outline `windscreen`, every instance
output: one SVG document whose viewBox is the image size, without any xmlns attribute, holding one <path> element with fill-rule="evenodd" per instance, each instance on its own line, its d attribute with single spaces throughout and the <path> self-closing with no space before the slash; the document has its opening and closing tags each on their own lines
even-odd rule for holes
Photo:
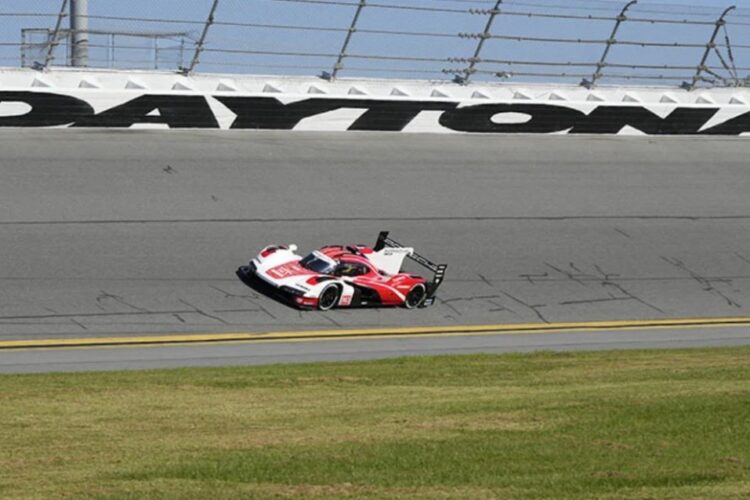
<svg viewBox="0 0 750 500">
<path fill-rule="evenodd" d="M 322 274 L 330 274 L 333 270 L 333 265 L 329 262 L 320 258 L 313 253 L 310 253 L 304 258 L 300 261 L 300 265 L 305 268 L 316 272 Z"/>
</svg>

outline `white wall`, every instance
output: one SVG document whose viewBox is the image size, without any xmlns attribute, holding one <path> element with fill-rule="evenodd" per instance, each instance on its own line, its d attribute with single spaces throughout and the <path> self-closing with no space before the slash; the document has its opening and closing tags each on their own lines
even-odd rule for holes
<svg viewBox="0 0 750 500">
<path fill-rule="evenodd" d="M 0 69 L 0 126 L 66 126 L 161 128 L 273 128 L 326 131 L 369 130 L 439 133 L 471 132 L 580 133 L 637 135 L 648 134 L 699 134 L 750 135 L 750 89 L 710 89 L 687 91 L 675 88 L 639 87 L 601 87 L 591 90 L 578 86 L 498 83 L 474 83 L 464 86 L 432 81 L 342 79 L 332 82 L 315 78 L 205 75 L 186 77 L 172 73 L 126 71 L 82 71 L 63 69 L 44 72 L 23 69 Z M 73 97 L 64 103 L 58 96 Z"/>
</svg>

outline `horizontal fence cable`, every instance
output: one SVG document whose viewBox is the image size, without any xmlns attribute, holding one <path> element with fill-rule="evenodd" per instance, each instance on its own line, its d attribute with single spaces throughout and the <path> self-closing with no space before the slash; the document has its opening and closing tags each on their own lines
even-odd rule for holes
<svg viewBox="0 0 750 500">
<path fill-rule="evenodd" d="M 617 15 L 567 14 L 560 14 L 512 10 L 501 8 L 499 13 L 504 16 L 514 16 L 532 18 L 540 18 L 612 22 L 617 20 Z M 488 15 L 492 10 L 485 8 L 451 9 L 405 5 L 386 3 L 368 3 L 367 6 L 372 8 L 406 10 L 434 12 L 443 12 L 482 15 Z M 628 22 L 655 24 L 707 25 L 714 25 L 714 21 L 704 20 L 676 19 L 670 19 L 635 17 L 628 17 Z M 334 0 L 269 0 L 271 1 L 293 3 L 307 3 L 353 7 L 357 6 L 357 3 Z"/>
<path fill-rule="evenodd" d="M 541 18 L 591 21 L 616 21 L 617 16 L 571 15 L 500 10 L 502 15 L 532 18 Z M 150 18 L 123 16 L 88 15 L 83 17 L 94 20 L 133 22 L 160 23 L 203 25 L 205 21 L 181 19 L 159 18 Z M 628 22 L 654 24 L 709 25 L 715 25 L 713 21 L 693 21 L 686 19 L 664 19 L 629 17 Z M 388 4 L 367 4 L 367 7 L 386 9 L 427 10 L 431 11 L 436 9 L 401 6 L 396 6 Z M 356 3 L 333 2 L 329 0 L 268 0 L 272 1 L 297 2 L 310 2 L 331 3 L 341 6 L 358 6 Z M 258 23 L 220 22 L 214 23 L 218 25 L 257 27 Z M 469 9 L 465 10 L 457 10 L 451 12 L 465 14 L 486 14 L 485 9 Z M 728 24 L 745 25 L 750 25 L 750 23 L 728 22 Z M 336 29 L 346 31 L 343 27 Z M 49 18 L 49 15 L 42 15 Z"/>
<path fill-rule="evenodd" d="M 478 39 L 483 37 L 483 33 L 455 33 L 389 30 L 369 29 L 358 29 L 357 32 L 366 34 L 404 36 L 446 38 Z M 490 34 L 487 38 L 514 41 L 527 41 L 545 43 L 607 44 L 609 40 L 605 39 L 563 38 L 535 37 L 519 35 L 506 35 Z M 348 32 L 346 28 L 298 25 L 287 25 L 256 23 L 245 23 L 223 22 L 216 21 L 214 25 L 241 27 L 309 31 L 338 32 Z M 630 40 L 614 40 L 612 45 L 629 45 L 634 46 L 700 48 L 705 48 L 706 44 L 678 42 L 661 42 Z M 187 32 L 157 33 L 130 31 L 84 30 L 88 34 L 154 37 L 159 36 L 184 36 L 189 39 Z M 750 48 L 748 44 L 731 44 L 736 48 Z M 727 42 L 715 45 L 727 48 Z M 140 20 L 137 18 L 121 18 L 125 20 Z"/>
<path fill-rule="evenodd" d="M 320 65 L 304 64 L 288 64 L 256 63 L 237 63 L 233 62 L 229 63 L 225 61 L 206 61 L 201 63 L 202 66 L 220 66 L 224 67 L 230 64 L 234 67 L 253 68 L 267 68 L 290 69 L 301 69 L 320 70 Z"/>
<path fill-rule="evenodd" d="M 255 23 L 221 22 L 217 22 L 213 23 L 218 26 L 258 28 L 300 31 L 315 31 L 345 33 L 350 30 L 346 28 L 296 25 L 286 25 Z M 458 33 L 407 31 L 377 29 L 357 28 L 355 32 L 359 33 L 381 35 L 407 36 L 424 37 L 447 38 L 458 38 Z"/>
<path fill-rule="evenodd" d="M 238 54 L 272 55 L 287 56 L 316 57 L 338 57 L 338 53 L 301 52 L 291 51 L 282 51 L 262 50 L 240 49 L 207 48 L 203 52 Z M 391 56 L 367 54 L 347 54 L 345 58 L 352 59 L 373 60 L 419 62 L 439 62 L 444 63 L 449 61 L 445 58 L 424 57 L 414 56 Z"/>
<path fill-rule="evenodd" d="M 618 63 L 608 63 L 605 67 L 619 68 L 624 69 L 655 69 L 678 70 L 692 70 L 696 69 L 696 66 L 680 65 L 681 66 L 665 65 L 630 64 Z M 707 66 L 707 69 L 719 70 L 724 68 L 716 66 Z M 737 70 L 742 71 L 750 71 L 750 67 L 738 67 Z"/>
<path fill-rule="evenodd" d="M 146 51 L 152 51 L 154 50 L 153 46 L 120 45 L 116 45 L 115 48 L 119 50 L 128 50 L 133 51 L 137 50 Z M 89 43 L 87 47 L 92 48 L 111 49 L 113 46 L 105 44 Z M 174 51 L 185 50 L 178 47 L 159 47 L 158 50 L 159 52 L 166 51 Z M 44 46 L 48 45 L 45 42 Z"/>
<path fill-rule="evenodd" d="M 374 8 L 400 10 L 428 12 L 453 13 L 469 14 L 469 9 L 458 9 L 435 7 L 412 6 L 406 5 L 389 4 L 379 3 L 368 3 L 367 8 Z M 360 4 L 357 2 L 349 2 L 337 0 L 269 0 L 275 2 L 310 4 L 338 6 L 356 7 Z"/>
<path fill-rule="evenodd" d="M 347 28 L 302 25 L 282 24 L 256 23 L 248 23 L 216 20 L 213 24 L 217 26 L 254 28 L 261 28 L 285 30 L 311 31 L 332 32 L 348 32 Z M 204 25 L 206 21 L 174 20 L 169 20 L 158 18 L 123 17 L 107 16 L 85 16 L 90 19 L 95 20 L 120 21 L 127 22 L 139 22 L 162 23 Z M 458 37 L 457 33 L 433 32 L 408 31 L 363 29 L 357 28 L 357 32 L 372 34 L 413 36 L 432 37 Z"/>
<path fill-rule="evenodd" d="M 490 70 L 484 69 L 475 71 L 478 73 L 496 76 L 500 78 L 511 78 L 517 76 L 546 77 L 565 78 L 582 78 L 590 76 L 590 74 L 582 73 L 569 73 L 531 72 L 521 72 L 497 70 Z M 642 80 L 689 80 L 693 76 L 675 75 L 638 75 L 606 74 L 601 78 L 605 79 Z M 442 72 L 450 75 L 459 70 L 447 69 Z"/>
<path fill-rule="evenodd" d="M 155 23 L 186 24 L 201 26 L 205 24 L 205 20 L 200 20 L 165 18 L 155 18 L 124 16 L 84 15 L 90 20 Z M 535 17 L 542 18 L 590 21 L 616 21 L 618 16 L 575 15 L 514 11 L 501 9 L 501 15 L 506 16 Z M 223 21 L 216 21 L 215 25 L 255 28 L 270 28 L 346 32 L 347 28 L 284 25 L 279 25 L 259 23 L 246 23 Z M 715 21 L 693 21 L 686 19 L 659 19 L 635 17 L 628 17 L 628 22 L 655 24 L 715 25 Z M 371 8 L 418 10 L 445 12 L 445 9 L 388 4 L 368 3 L 366 7 Z M 355 7 L 357 3 L 334 0 L 267 0 L 276 2 L 309 3 Z M 489 9 L 448 9 L 448 12 L 457 13 L 486 15 Z M 0 13 L 0 16 L 31 17 L 58 17 L 53 14 L 14 13 Z M 392 32 L 388 30 L 368 30 L 375 33 L 390 34 L 419 34 L 416 32 Z M 421 36 L 452 36 L 445 33 L 426 33 Z M 750 25 L 750 23 L 731 23 L 727 24 Z M 366 32 L 359 28 L 357 31 Z"/>
<path fill-rule="evenodd" d="M 58 15 L 57 13 L 38 13 L 16 12 L 0 12 L 0 17 L 14 17 L 37 18 L 53 18 L 57 19 Z"/>
<path fill-rule="evenodd" d="M 134 17 L 128 16 L 117 16 L 89 15 L 84 17 L 93 20 L 170 24 L 186 24 L 202 26 L 206 21 L 182 19 Z M 616 21 L 616 16 L 573 15 L 567 14 L 555 14 L 501 10 L 503 15 L 533 18 L 543 18 L 567 20 L 596 21 Z M 705 25 L 714 25 L 714 21 L 696 21 L 685 19 L 664 19 L 633 17 L 629 17 L 628 22 L 652 24 Z M 271 1 L 298 2 L 316 2 L 349 7 L 359 5 L 355 3 L 337 2 L 330 0 L 267 0 Z M 273 25 L 264 25 L 260 23 L 245 23 L 221 21 L 216 21 L 215 25 L 255 27 L 273 27 Z M 367 4 L 367 7 L 386 9 L 417 10 L 417 7 L 397 6 L 386 4 Z M 450 11 L 454 13 L 467 14 L 483 14 L 482 9 L 476 10 L 469 9 Z M 750 26 L 750 22 L 728 21 L 727 24 L 741 26 Z M 419 10 L 427 9 L 432 12 L 436 9 L 424 8 L 419 8 Z M 346 28 L 329 28 L 333 29 L 346 31 Z M 38 16 L 51 17 L 47 14 Z M 315 27 L 307 27 L 311 29 Z"/>
<path fill-rule="evenodd" d="M 506 35 L 490 34 L 487 38 L 502 40 L 515 41 L 520 42 L 524 41 L 544 43 L 592 44 L 595 45 L 603 45 L 609 42 L 605 39 L 562 38 L 556 37 L 537 37 L 517 35 Z M 612 45 L 621 45 L 647 47 L 676 48 L 706 48 L 707 44 L 678 42 L 662 42 L 648 41 L 626 40 L 615 40 Z M 485 36 L 480 33 L 459 33 L 460 38 L 475 39 Z M 750 48 L 750 45 L 732 44 L 736 48 Z M 714 44 L 722 47 L 726 44 Z"/>
<path fill-rule="evenodd" d="M 515 65 L 542 66 L 564 66 L 583 67 L 596 66 L 596 62 L 565 62 L 543 61 L 511 60 L 506 60 L 481 57 L 483 58 L 451 57 L 447 59 L 449 63 L 469 63 L 473 59 L 478 63 L 489 63 Z"/>
<path fill-rule="evenodd" d="M 209 53 L 238 54 L 259 55 L 266 55 L 283 56 L 298 57 L 321 58 L 334 58 L 339 55 L 335 53 L 325 53 L 296 51 L 283 51 L 261 50 L 239 49 L 207 48 L 202 52 Z"/>
<path fill-rule="evenodd" d="M 548 9 L 574 11 L 593 11 L 612 12 L 623 5 L 621 1 L 605 2 L 597 0 L 596 4 L 609 3 L 612 7 L 569 5 L 557 3 L 521 2 L 510 0 L 505 0 L 504 4 Z M 688 7 L 696 7 L 688 4 L 660 4 L 670 8 L 658 9 L 653 7 L 639 8 L 638 12 L 644 14 L 656 14 L 663 15 L 714 18 L 715 14 L 708 11 L 701 13 L 692 12 L 684 9 Z M 392 9 L 453 13 L 469 13 L 469 9 L 418 6 L 388 3 L 368 3 L 368 7 Z M 267 1 L 291 3 L 329 5 L 334 6 L 357 7 L 357 3 L 353 1 L 335 0 L 265 0 Z M 637 18 L 642 22 L 664 22 L 674 23 L 675 19 L 647 19 Z M 481 3 L 472 1 L 463 2 L 455 0 L 445 0 L 444 3 L 465 4 L 476 4 Z M 685 19 L 689 23 L 694 22 L 698 24 L 713 24 L 713 21 L 692 21 Z M 750 14 L 734 14 L 739 18 L 750 18 Z M 615 17 L 600 16 L 602 20 L 607 19 L 611 20 Z M 709 9 L 708 5 L 701 8 Z M 541 16 L 541 13 L 531 13 Z"/>
<path fill-rule="evenodd" d="M 83 33 L 91 35 L 113 36 L 117 36 L 131 38 L 162 38 L 166 39 L 183 37 L 187 38 L 187 32 L 151 32 L 133 31 L 123 30 L 124 31 L 109 30 L 85 29 L 87 30 L 76 30 L 77 33 Z M 67 34 L 73 33 L 74 30 L 64 29 L 60 32 Z"/>
<path fill-rule="evenodd" d="M 570 61 L 566 62 L 544 61 L 514 60 L 510 60 L 487 58 L 480 58 L 477 63 L 500 64 L 523 66 L 560 67 L 593 67 L 597 66 L 597 62 L 592 61 L 586 62 L 574 62 Z M 696 65 L 679 65 L 657 64 L 617 63 L 608 63 L 603 64 L 604 67 L 627 69 L 655 69 L 678 70 L 692 70 L 696 69 Z M 447 62 L 454 63 L 467 63 L 469 58 L 461 57 L 450 57 Z M 750 67 L 738 67 L 737 70 L 742 71 L 750 71 Z M 717 66 L 710 68 L 715 69 L 724 69 Z"/>
<path fill-rule="evenodd" d="M 389 72 L 405 74 L 437 74 L 441 73 L 441 69 L 411 69 L 384 67 L 367 67 L 349 66 L 347 69 L 360 72 Z M 290 69 L 306 69 L 319 70 L 321 66 L 313 65 L 272 64 L 270 63 L 232 63 L 233 66 L 248 68 L 267 68 Z M 203 65 L 210 66 L 226 66 L 227 62 L 218 62 L 209 61 L 200 63 Z"/>
<path fill-rule="evenodd" d="M 645 14 L 655 14 L 663 16 L 672 16 L 668 19 L 658 18 L 628 17 L 628 22 L 658 24 L 714 25 L 717 12 L 706 10 L 702 13 L 693 12 L 684 9 L 693 7 L 697 8 L 710 9 L 710 6 L 697 6 L 686 4 L 663 4 L 667 9 L 658 9 L 651 7 L 638 6 L 638 15 Z M 523 7 L 532 7 L 542 8 L 546 10 L 577 11 L 592 11 L 609 12 L 621 8 L 624 2 L 620 0 L 607 1 L 601 0 L 595 0 L 596 6 L 590 5 L 585 6 L 555 3 L 551 4 L 539 3 L 539 1 L 526 1 L 504 0 L 504 5 L 517 5 Z M 601 20 L 614 20 L 615 17 L 572 14 L 568 15 L 532 13 L 537 17 L 553 16 L 561 18 L 565 17 L 572 18 L 589 18 Z M 726 21 L 726 25 L 745 26 L 750 26 L 750 22 L 738 21 L 734 19 L 750 19 L 750 14 L 743 14 L 735 12 L 730 19 Z M 458 3 L 479 3 L 473 0 L 461 1 L 463 0 L 434 0 Z M 679 16 L 707 18 L 706 20 L 674 19 Z M 612 8 L 600 7 L 605 3 L 611 4 Z M 522 15 L 522 13 L 513 13 L 512 15 Z M 504 14 L 509 12 L 504 10 Z"/>
<path fill-rule="evenodd" d="M 541 3 L 542 0 L 518 1 L 520 0 L 505 0 L 505 4 L 521 5 L 525 7 L 537 7 L 547 9 L 561 10 L 592 11 L 605 11 L 609 12 L 620 9 L 626 2 L 619 0 L 614 1 L 598 0 L 589 2 L 596 5 L 575 5 L 571 2 L 556 3 Z M 642 6 L 637 9 L 641 13 L 665 15 L 678 15 L 682 16 L 715 18 L 717 13 L 712 6 L 704 5 L 698 6 L 691 4 L 652 4 L 646 7 Z M 704 12 L 695 12 L 696 8 L 704 9 Z M 738 14 L 739 17 L 750 17 L 750 15 L 742 15 Z M 608 3 L 611 7 L 602 6 Z M 659 5 L 663 6 L 663 9 L 658 8 Z"/>
<path fill-rule="evenodd" d="M 205 20 L 196 20 L 167 18 L 155 18 L 123 16 L 90 15 L 89 15 L 85 16 L 80 16 L 92 20 L 115 21 L 132 22 L 154 23 L 165 24 L 187 24 L 199 26 L 205 25 Z"/>
</svg>

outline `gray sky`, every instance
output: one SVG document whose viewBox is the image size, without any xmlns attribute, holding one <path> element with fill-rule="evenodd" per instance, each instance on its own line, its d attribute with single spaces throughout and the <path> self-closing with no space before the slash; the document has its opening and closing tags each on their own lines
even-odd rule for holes
<svg viewBox="0 0 750 500">
<path fill-rule="evenodd" d="M 211 28 L 199 71 L 208 72 L 315 75 L 332 68 L 356 8 L 357 0 L 309 0 L 305 2 L 277 0 L 221 0 L 216 17 L 218 23 Z M 370 5 L 363 10 L 348 51 L 353 56 L 387 57 L 392 59 L 346 58 L 341 76 L 428 78 L 451 78 L 441 70 L 464 68 L 466 63 L 446 60 L 472 56 L 478 40 L 456 36 L 460 33 L 482 33 L 488 15 L 470 13 L 468 9 L 492 8 L 494 0 L 367 0 Z M 160 41 L 157 56 L 151 40 L 117 36 L 113 55 L 109 36 L 91 35 L 91 65 L 104 67 L 173 69 L 188 62 L 213 0 L 89 0 L 92 30 L 135 32 L 185 32 Z M 505 0 L 501 7 L 507 13 L 497 16 L 491 33 L 506 36 L 604 40 L 608 38 L 614 21 L 541 17 L 550 15 L 615 17 L 626 2 L 605 0 Z M 741 77 L 750 76 L 750 0 L 720 1 L 642 0 L 628 11 L 631 18 L 713 22 L 729 4 L 739 7 L 729 16 L 727 28 L 733 48 L 732 54 Z M 21 35 L 21 28 L 52 28 L 62 0 L 4 0 L 0 6 L 0 44 L 0 66 L 18 66 Z M 493 39 L 487 41 L 481 55 L 485 59 L 558 63 L 573 62 L 596 62 L 605 48 L 601 45 L 577 43 L 550 43 Z M 617 40 L 671 43 L 705 44 L 713 31 L 713 25 L 655 24 L 630 21 L 622 24 Z M 703 51 L 702 47 L 648 47 L 617 45 L 612 48 L 609 63 L 697 66 Z M 495 72 L 590 74 L 593 68 L 483 63 L 474 79 L 496 80 Z M 605 68 L 609 74 L 691 76 L 694 70 Z M 555 80 L 577 83 L 581 77 L 544 76 L 540 77 L 515 75 L 510 80 L 543 81 Z M 722 76 L 728 76 L 720 57 L 712 53 L 709 63 Z M 336 29 L 340 31 L 271 28 L 258 25 L 276 25 Z M 49 14 L 44 17 L 2 15 L 10 13 Z M 732 64 L 728 50 L 721 48 L 723 62 Z M 64 61 L 65 47 L 59 48 L 58 63 Z M 28 59 L 39 59 L 43 56 L 30 50 Z M 435 59 L 441 60 L 398 60 L 392 58 Z M 398 9 L 387 6 L 408 7 L 424 10 Z M 372 33 L 385 30 L 404 34 Z M 227 25 L 221 23 L 250 24 L 254 26 Z M 725 44 L 723 29 L 718 40 Z"/>
</svg>

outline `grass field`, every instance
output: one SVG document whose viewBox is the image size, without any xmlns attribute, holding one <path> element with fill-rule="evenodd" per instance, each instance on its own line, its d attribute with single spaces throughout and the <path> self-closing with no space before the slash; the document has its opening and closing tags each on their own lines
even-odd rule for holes
<svg viewBox="0 0 750 500">
<path fill-rule="evenodd" d="M 416 358 L 360 363 L 84 374 L 0 376 L 0 498 L 92 497 L 97 498 L 397 497 L 404 498 L 750 498 L 750 347 L 732 349 Z"/>
</svg>

